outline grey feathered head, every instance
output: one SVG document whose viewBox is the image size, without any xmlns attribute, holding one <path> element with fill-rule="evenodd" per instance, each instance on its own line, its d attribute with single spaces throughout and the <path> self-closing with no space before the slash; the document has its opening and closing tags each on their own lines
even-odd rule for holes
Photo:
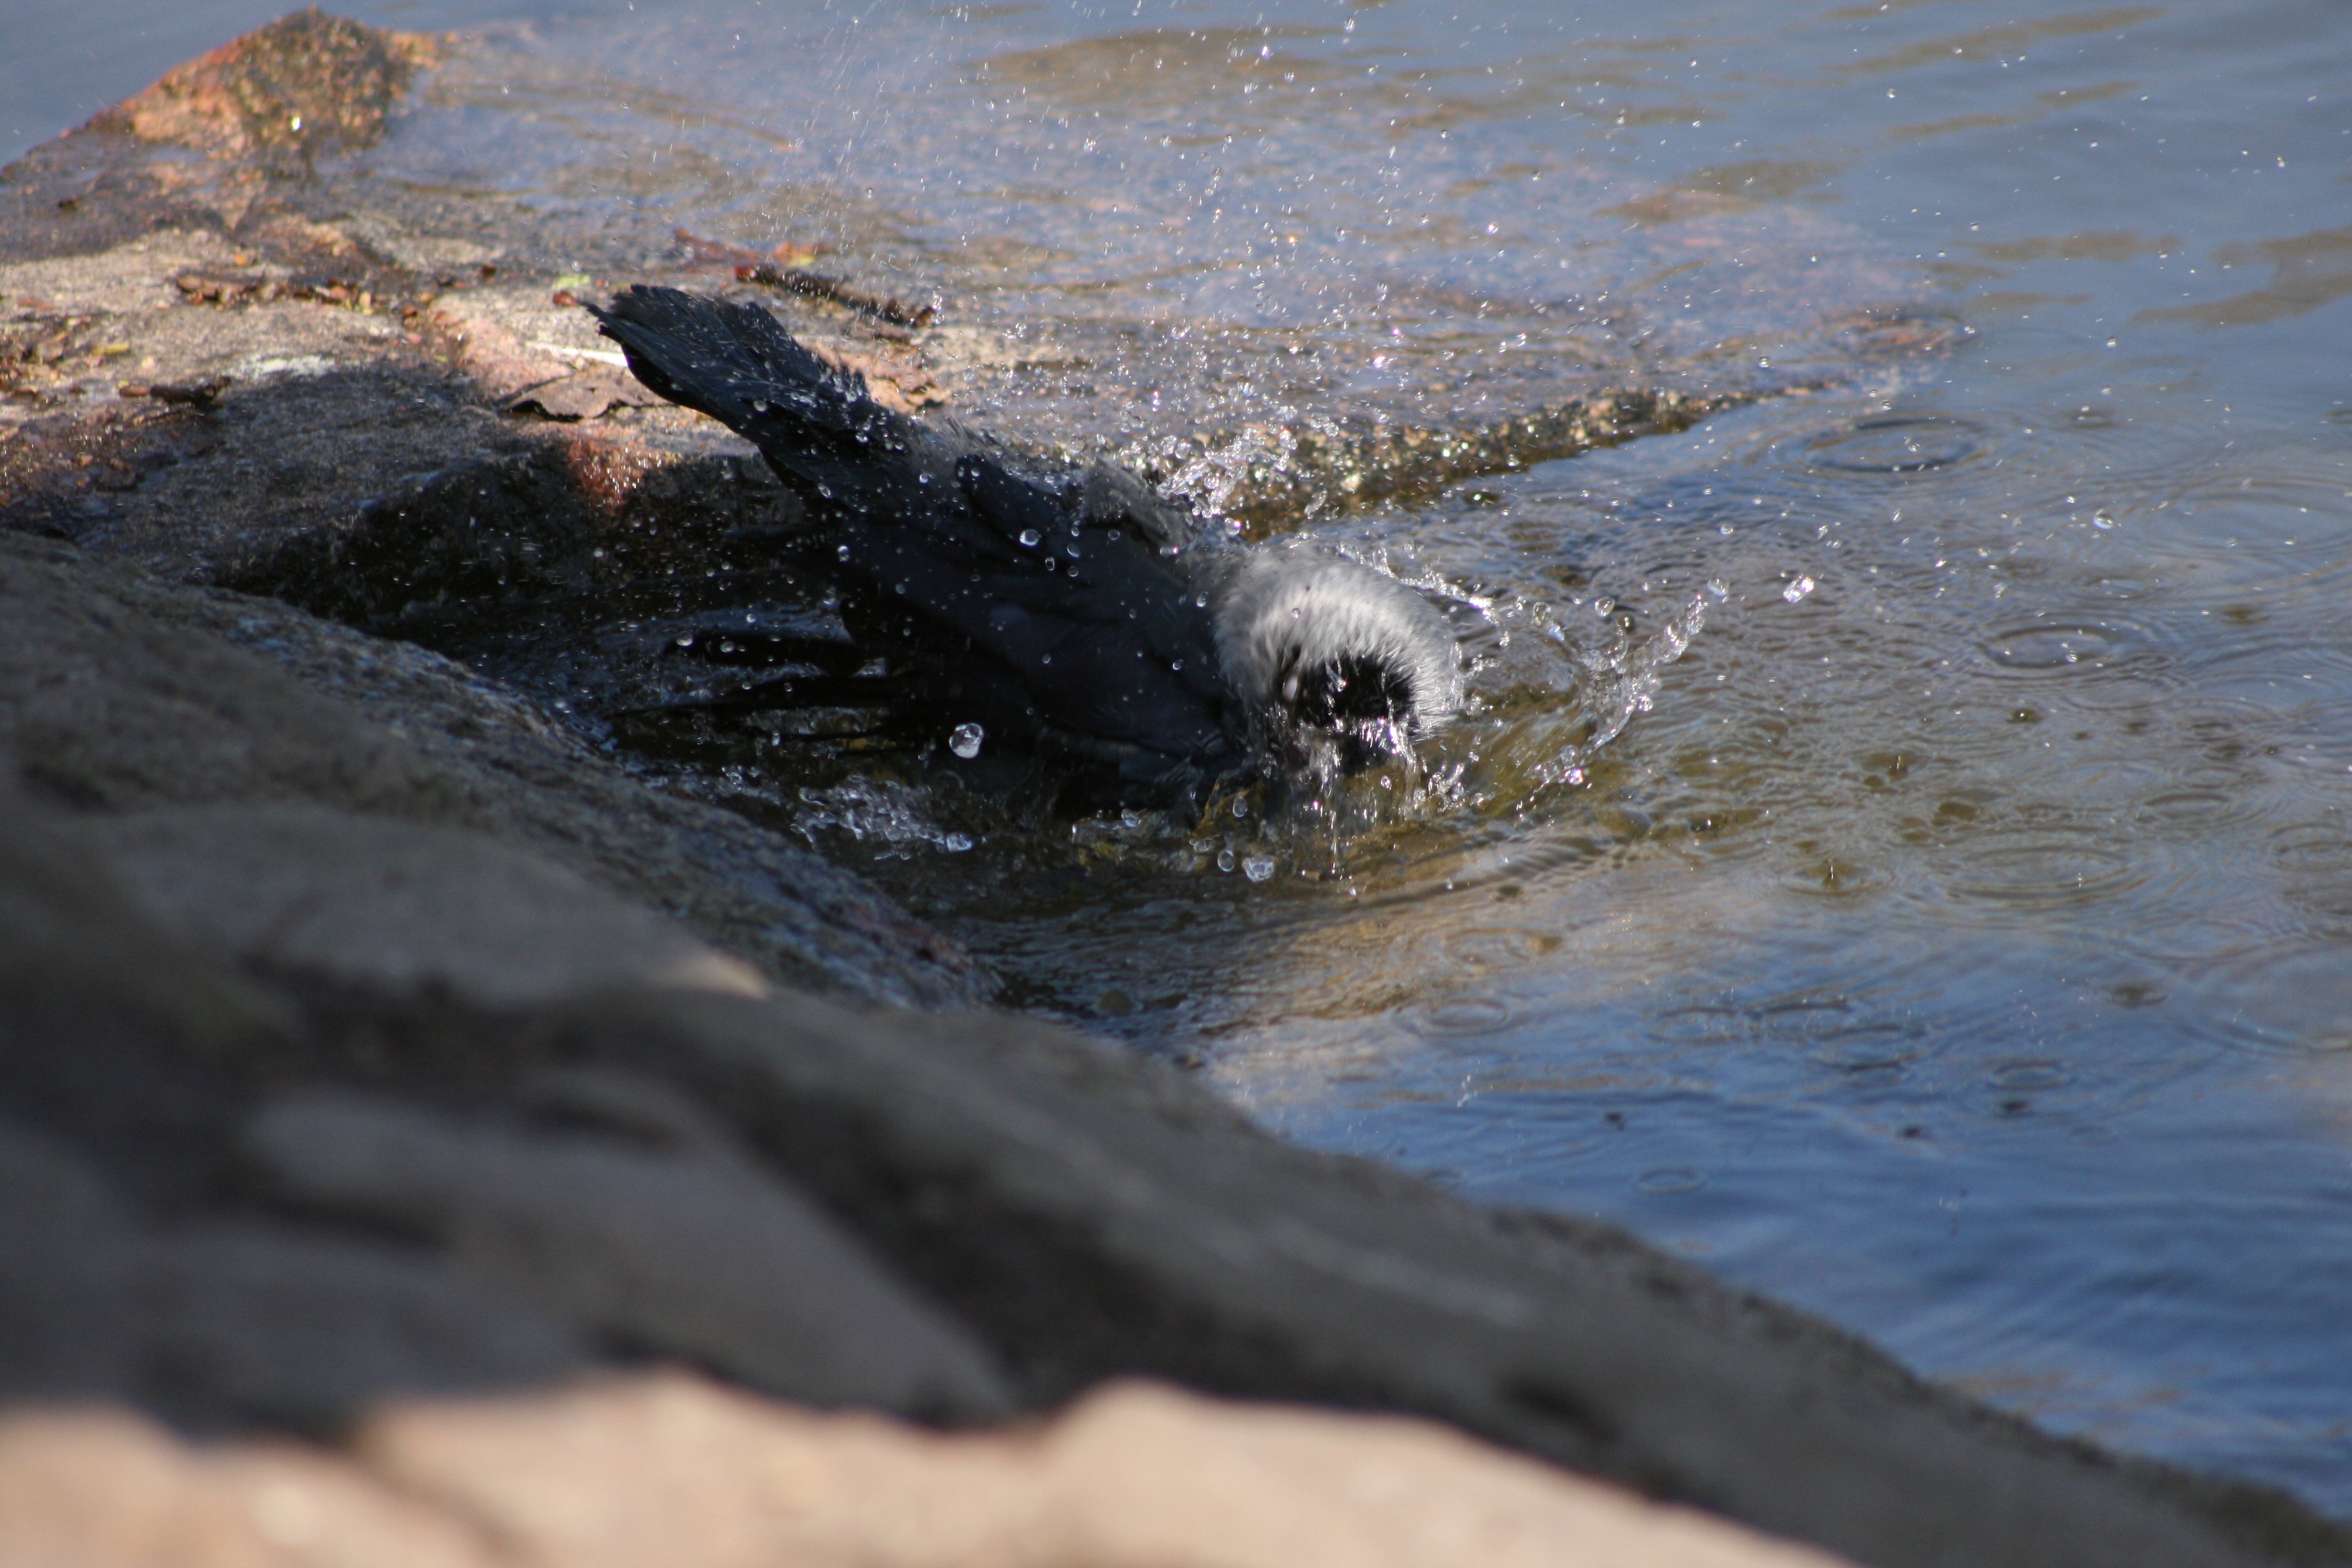
<svg viewBox="0 0 2352 1568">
<path fill-rule="evenodd" d="M 1256 550 L 1236 562 L 1214 596 L 1215 637 L 1222 670 L 1229 686 L 1244 700 L 1263 740 L 1286 748 L 1326 735 L 1337 745 L 1342 766 L 1352 772 L 1392 755 L 1455 712 L 1464 698 L 1457 645 L 1442 616 L 1421 595 L 1381 572 L 1310 546 L 1290 545 Z"/>
</svg>

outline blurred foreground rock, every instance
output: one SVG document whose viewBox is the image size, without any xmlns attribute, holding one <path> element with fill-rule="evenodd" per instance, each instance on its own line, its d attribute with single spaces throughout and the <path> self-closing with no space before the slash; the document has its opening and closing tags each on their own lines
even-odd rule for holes
<svg viewBox="0 0 2352 1568">
<path fill-rule="evenodd" d="M 1026 1019 L 972 1010 L 991 991 L 972 960 L 793 839 L 644 781 L 528 697 L 407 640 L 496 611 L 516 620 L 657 585 L 672 605 L 728 602 L 730 534 L 790 521 L 784 495 L 728 437 L 644 398 L 557 297 L 554 247 L 521 210 L 379 188 L 331 165 L 439 48 L 308 15 L 219 52 L 0 178 L 0 1555 L 41 1563 L 840 1562 L 844 1563 L 1787 1563 L 1824 1560 L 1633 1493 L 1692 1504 L 1883 1567 L 2352 1562 L 2346 1534 L 2287 1500 L 2063 1444 L 1910 1377 L 1868 1347 L 1593 1226 L 1470 1209 L 1389 1170 L 1280 1146 L 1173 1070 Z M 916 397 L 965 350 L 889 328 L 833 295 L 793 295 L 801 325 Z M 779 1401 L 973 1426 L 1026 1412 L 1038 1424 L 951 1436 Z M 1620 1491 L 1432 1426 L 1337 1410 L 1408 1412 L 1632 1489 Z M 1326 1412 L 1234 1407 L 1115 1380 L 1137 1376 Z"/>
<path fill-rule="evenodd" d="M 787 1563 L 798 1568 L 1830 1568 L 1834 1559 L 1505 1455 L 1429 1423 L 1214 1402 L 1153 1384 L 1125 1383 L 1095 1394 L 1050 1423 L 998 1436 L 943 1436 L 870 1415 L 828 1415 L 766 1404 L 676 1374 L 600 1383 L 562 1395 L 488 1403 L 402 1403 L 368 1420 L 346 1458 L 330 1460 L 278 1443 L 192 1447 L 136 1418 L 87 1412 L 28 1412 L 0 1420 L 0 1557 L 89 1567 L 146 1562 L 463 1568 L 525 1563 L 538 1568 L 738 1568 Z"/>
</svg>

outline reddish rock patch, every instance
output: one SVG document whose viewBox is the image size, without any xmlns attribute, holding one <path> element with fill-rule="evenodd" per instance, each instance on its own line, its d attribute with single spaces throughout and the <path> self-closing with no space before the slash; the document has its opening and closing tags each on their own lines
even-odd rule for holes
<svg viewBox="0 0 2352 1568">
<path fill-rule="evenodd" d="M 304 154 L 362 147 L 380 140 L 390 108 L 421 68 L 439 58 L 441 45 L 427 36 L 372 28 L 312 8 L 282 18 L 170 71 L 143 92 L 95 118 L 93 127 L 128 132 L 147 142 L 179 143 L 224 158 L 242 157 L 264 150 L 294 149 Z"/>
</svg>

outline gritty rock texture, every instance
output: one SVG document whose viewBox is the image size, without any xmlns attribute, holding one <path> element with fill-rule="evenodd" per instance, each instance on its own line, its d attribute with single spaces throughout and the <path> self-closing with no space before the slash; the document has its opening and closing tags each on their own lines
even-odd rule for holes
<svg viewBox="0 0 2352 1568">
<path fill-rule="evenodd" d="M 583 604 L 683 615 L 741 603 L 748 539 L 791 527 L 785 495 L 729 437 L 644 397 L 557 289 L 552 231 L 520 207 L 383 188 L 336 169 L 333 152 L 374 135 L 408 78 L 447 49 L 305 13 L 218 52 L 0 174 L 0 1557 L 49 1563 L 1804 1563 L 1827 1558 L 1633 1493 L 1697 1507 L 1883 1568 L 2352 1563 L 2352 1539 L 2282 1496 L 2115 1459 L 1928 1387 L 1867 1346 L 1593 1226 L 1473 1210 L 1385 1169 L 1276 1144 L 1181 1074 L 1031 1020 L 974 1010 L 991 986 L 971 959 L 791 838 L 636 774 L 551 688 L 510 688 L 436 651 L 487 619 L 528 643 Z M 1695 418 L 1705 407 L 1630 388 L 1480 432 L 1270 432 L 1164 455 L 1169 479 L 1298 511 Z M 772 290 L 824 350 L 929 403 L 1015 363 L 982 340 L 845 286 Z M 606 236 L 585 248 L 693 285 L 761 288 L 760 267 L 688 237 Z M 1026 1414 L 1033 1425 L 958 1435 L 781 1405 L 744 1389 L 953 1425 Z M 1225 1407 L 1159 1388 L 1089 1389 L 1133 1376 L 1324 1411 Z"/>
</svg>

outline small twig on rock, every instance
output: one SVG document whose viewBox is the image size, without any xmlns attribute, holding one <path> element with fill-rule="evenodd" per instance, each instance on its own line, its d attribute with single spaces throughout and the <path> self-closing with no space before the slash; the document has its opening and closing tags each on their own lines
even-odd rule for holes
<svg viewBox="0 0 2352 1568">
<path fill-rule="evenodd" d="M 762 252 L 742 245 L 703 237 L 683 228 L 673 229 L 674 237 L 682 248 L 687 266 L 735 268 L 748 265 L 776 264 L 790 268 L 803 267 L 832 249 L 823 242 L 805 246 L 790 240 L 782 241 L 771 250 Z"/>
<path fill-rule="evenodd" d="M 737 266 L 736 279 L 803 296 L 824 299 L 893 324 L 912 328 L 927 327 L 937 315 L 937 304 L 910 307 L 894 298 L 873 295 L 840 279 L 800 269 L 764 262 Z"/>
<path fill-rule="evenodd" d="M 146 398 L 167 404 L 187 405 L 202 410 L 212 406 L 231 384 L 227 375 L 216 375 L 202 381 L 184 384 L 123 384 L 119 388 L 119 395 L 124 398 Z"/>
</svg>

